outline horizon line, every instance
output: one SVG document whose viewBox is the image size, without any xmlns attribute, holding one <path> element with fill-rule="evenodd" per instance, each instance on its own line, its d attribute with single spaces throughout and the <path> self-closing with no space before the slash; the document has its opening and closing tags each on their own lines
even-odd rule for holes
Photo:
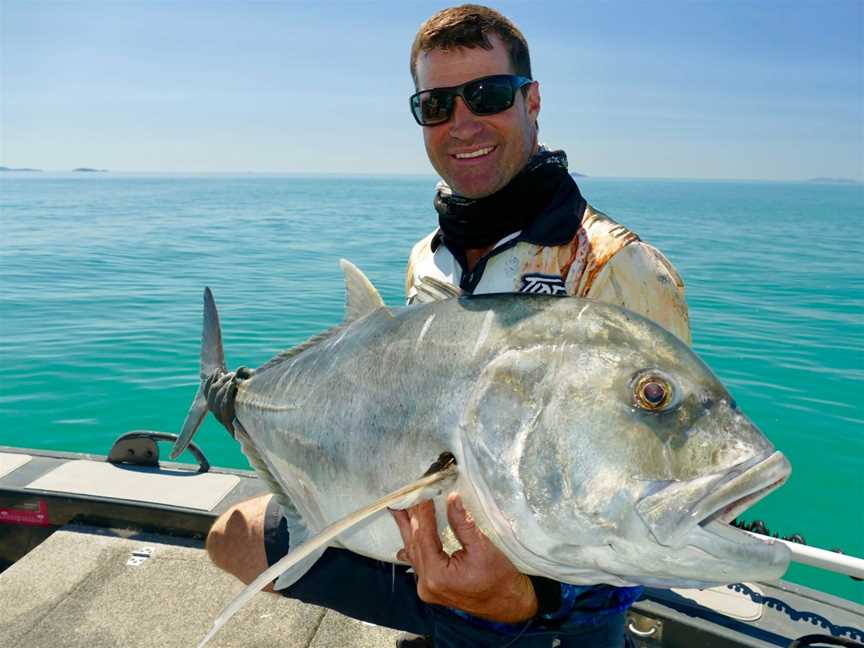
<svg viewBox="0 0 864 648">
<path fill-rule="evenodd" d="M 19 170 L 14 167 L 0 164 L 7 170 L 0 172 L 0 177 L 8 173 L 31 174 L 67 174 L 86 177 L 108 174 L 129 175 L 141 174 L 148 175 L 182 175 L 247 176 L 253 175 L 272 176 L 319 176 L 342 177 L 394 177 L 439 179 L 434 173 L 414 173 L 375 171 L 367 172 L 345 171 L 298 171 L 246 170 L 212 171 L 188 170 L 120 170 L 102 169 L 95 167 L 77 167 L 88 169 L 87 171 L 78 171 L 74 169 L 52 169 L 26 168 L 30 170 Z M 593 175 L 570 171 L 579 177 L 589 179 L 642 180 L 722 181 L 727 182 L 773 182 L 778 183 L 791 182 L 837 184 L 864 184 L 864 178 L 826 176 L 822 177 L 800 178 L 754 178 L 675 176 L 637 176 Z"/>
</svg>

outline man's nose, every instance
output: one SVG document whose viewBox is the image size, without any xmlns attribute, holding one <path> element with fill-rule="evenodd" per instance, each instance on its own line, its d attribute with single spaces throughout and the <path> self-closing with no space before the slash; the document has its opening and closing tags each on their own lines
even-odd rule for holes
<svg viewBox="0 0 864 648">
<path fill-rule="evenodd" d="M 449 132 L 451 136 L 457 139 L 466 140 L 470 139 L 476 135 L 482 130 L 482 126 L 478 117 L 469 110 L 462 97 L 455 97 L 453 112 L 449 124 Z"/>
</svg>

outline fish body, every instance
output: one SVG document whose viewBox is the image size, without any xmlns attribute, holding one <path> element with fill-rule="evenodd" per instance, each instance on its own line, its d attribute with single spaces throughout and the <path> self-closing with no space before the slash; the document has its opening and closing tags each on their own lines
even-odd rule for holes
<svg viewBox="0 0 864 648">
<path fill-rule="evenodd" d="M 511 294 L 453 298 L 400 309 L 386 308 L 369 282 L 347 262 L 348 314 L 344 324 L 270 361 L 238 385 L 233 410 L 238 429 L 261 459 L 256 470 L 292 501 L 312 534 L 418 478 L 441 453 L 452 453 L 459 471 L 453 486 L 480 527 L 522 572 L 577 584 L 696 586 L 780 577 L 791 556 L 783 545 L 762 543 L 724 523 L 787 479 L 790 464 L 739 409 L 722 384 L 684 343 L 651 321 L 622 308 L 586 299 Z M 371 558 L 393 562 L 403 542 L 390 516 L 369 517 L 339 535 L 336 544 Z M 201 378 L 224 369 L 218 333 L 207 333 L 206 316 Z M 452 546 L 442 493 L 435 496 L 442 538 Z M 200 406 L 183 431 L 186 444 L 203 415 Z"/>
</svg>

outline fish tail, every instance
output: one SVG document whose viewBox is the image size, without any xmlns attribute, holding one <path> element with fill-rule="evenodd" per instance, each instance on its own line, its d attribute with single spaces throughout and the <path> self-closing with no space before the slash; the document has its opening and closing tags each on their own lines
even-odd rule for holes
<svg viewBox="0 0 864 648">
<path fill-rule="evenodd" d="M 204 292 L 204 305 L 202 339 L 200 359 L 200 383 L 196 395 L 184 421 L 180 436 L 175 443 L 170 455 L 170 459 L 176 459 L 188 446 L 206 416 L 208 409 L 208 405 L 204 387 L 206 380 L 215 374 L 227 372 L 218 313 L 212 293 L 208 286 Z"/>
</svg>

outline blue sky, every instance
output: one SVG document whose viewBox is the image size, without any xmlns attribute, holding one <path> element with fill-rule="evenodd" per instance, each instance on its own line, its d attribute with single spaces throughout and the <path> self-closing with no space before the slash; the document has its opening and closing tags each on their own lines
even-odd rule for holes
<svg viewBox="0 0 864 648">
<path fill-rule="evenodd" d="M 62 170 L 86 165 L 120 171 L 431 173 L 418 128 L 406 108 L 413 88 L 408 71 L 408 50 L 419 23 L 448 2 L 257 2 L 159 1 L 45 2 L 37 0 L 0 0 L 0 165 Z M 711 2 L 500 2 L 492 4 L 516 22 L 529 41 L 535 78 L 542 84 L 541 140 L 568 151 L 572 169 L 595 176 L 772 179 L 847 177 L 863 180 L 864 112 L 862 105 L 862 6 L 860 0 Z"/>
</svg>

